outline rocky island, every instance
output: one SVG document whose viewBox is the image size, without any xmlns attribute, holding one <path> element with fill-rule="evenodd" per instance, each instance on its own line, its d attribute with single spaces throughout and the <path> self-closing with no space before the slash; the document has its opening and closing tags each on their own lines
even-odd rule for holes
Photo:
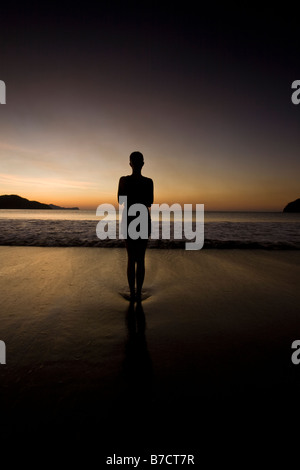
<svg viewBox="0 0 300 470">
<path fill-rule="evenodd" d="M 79 210 L 78 207 L 67 208 L 51 204 L 46 204 L 35 201 L 31 201 L 25 198 L 21 197 L 17 195 L 2 195 L 0 198 L 0 209 L 25 209 L 58 210 Z"/>
<path fill-rule="evenodd" d="M 283 212 L 292 213 L 299 213 L 300 211 L 300 198 L 299 198 L 294 201 L 287 204 L 283 210 Z"/>
</svg>

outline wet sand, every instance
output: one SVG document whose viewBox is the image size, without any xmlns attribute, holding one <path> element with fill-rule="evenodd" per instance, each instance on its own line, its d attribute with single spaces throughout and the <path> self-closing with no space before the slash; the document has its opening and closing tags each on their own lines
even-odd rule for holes
<svg viewBox="0 0 300 470">
<path fill-rule="evenodd" d="M 296 406 L 300 385 L 300 370 L 291 361 L 291 343 L 300 337 L 299 305 L 300 251 L 230 250 L 202 250 L 198 252 L 187 252 L 183 250 L 147 250 L 145 290 L 149 296 L 140 307 L 130 305 L 120 294 L 126 291 L 126 254 L 124 249 L 11 247 L 2 246 L 0 275 L 1 309 L 0 339 L 6 342 L 7 365 L 0 365 L 2 421 L 2 438 L 16 445 L 34 443 L 48 451 L 62 449 L 66 456 L 81 451 L 86 455 L 97 454 L 101 460 L 112 452 L 130 455 L 145 452 L 197 453 L 201 456 L 209 455 L 212 463 L 217 456 L 213 449 L 223 452 L 223 463 L 235 457 L 232 447 L 238 447 L 254 457 L 262 449 L 268 455 L 266 436 L 272 434 L 274 446 L 282 433 L 293 432 L 280 424 Z M 256 424 L 256 433 L 249 433 L 250 424 Z"/>
</svg>

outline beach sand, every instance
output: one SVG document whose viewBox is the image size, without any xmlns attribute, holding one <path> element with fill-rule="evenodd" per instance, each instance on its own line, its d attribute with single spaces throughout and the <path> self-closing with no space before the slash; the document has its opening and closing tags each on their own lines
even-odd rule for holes
<svg viewBox="0 0 300 470">
<path fill-rule="evenodd" d="M 68 458 L 82 451 L 86 456 L 95 453 L 102 463 L 107 455 L 138 455 L 142 453 L 198 453 L 200 460 L 209 457 L 211 464 L 222 455 L 222 462 L 233 462 L 237 447 L 244 450 L 249 460 L 263 450 L 267 459 L 270 451 L 265 436 L 272 436 L 272 446 L 279 445 L 282 435 L 293 431 L 281 423 L 296 409 L 300 387 L 300 369 L 291 362 L 291 343 L 300 337 L 299 305 L 300 251 L 232 250 L 203 250 L 196 252 L 180 250 L 147 250 L 145 292 L 149 296 L 140 307 L 132 307 L 120 294 L 126 291 L 126 251 L 121 248 L 65 248 L 9 247 L 0 246 L 0 290 L 1 294 L 0 337 L 6 344 L 6 365 L 0 365 L 2 438 L 15 445 L 37 446 L 52 454 L 59 448 Z"/>
</svg>

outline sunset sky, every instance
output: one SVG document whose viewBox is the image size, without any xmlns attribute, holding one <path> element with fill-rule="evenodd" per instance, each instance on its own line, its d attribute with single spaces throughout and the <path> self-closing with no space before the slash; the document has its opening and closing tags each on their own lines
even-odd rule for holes
<svg viewBox="0 0 300 470">
<path fill-rule="evenodd" d="M 300 79 L 299 58 L 299 39 L 297 19 L 287 7 L 285 12 L 274 6 L 271 11 L 261 6 L 259 10 L 246 6 L 233 10 L 217 7 L 197 9 L 197 3 L 185 2 L 177 6 L 164 2 L 99 2 L 95 8 L 84 2 L 64 8 L 53 2 L 48 6 L 1 9 L 0 52 L 0 79 L 5 81 L 7 89 L 6 105 L 0 105 L 0 194 L 16 194 L 40 202 L 94 209 L 101 203 L 115 203 L 119 177 L 130 173 L 129 154 L 138 149 L 145 157 L 144 175 L 154 178 L 156 203 L 203 203 L 206 210 L 282 210 L 286 204 L 300 196 L 300 107 L 291 103 L 292 81 Z"/>
</svg>

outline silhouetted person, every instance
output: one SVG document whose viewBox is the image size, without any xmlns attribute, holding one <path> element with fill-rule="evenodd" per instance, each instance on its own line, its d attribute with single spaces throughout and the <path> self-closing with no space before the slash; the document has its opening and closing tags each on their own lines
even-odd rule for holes
<svg viewBox="0 0 300 470">
<path fill-rule="evenodd" d="M 144 160 L 143 155 L 139 152 L 133 152 L 130 156 L 130 165 L 132 168 L 132 175 L 124 176 L 120 177 L 118 192 L 118 201 L 120 196 L 127 196 L 127 207 L 123 210 L 128 212 L 130 206 L 136 203 L 142 204 L 147 208 L 148 220 L 148 237 L 150 236 L 151 230 L 151 222 L 149 208 L 153 202 L 153 183 L 152 179 L 142 176 L 141 171 L 144 164 Z M 139 238 L 135 240 L 130 238 L 128 233 L 125 241 L 128 257 L 127 274 L 131 300 L 141 301 L 141 295 L 145 272 L 145 255 L 148 239 Z M 138 215 L 129 217 L 127 213 L 127 224 L 126 231 L 131 221 L 135 219 Z M 136 293 L 135 290 L 135 280 L 136 282 Z"/>
</svg>

